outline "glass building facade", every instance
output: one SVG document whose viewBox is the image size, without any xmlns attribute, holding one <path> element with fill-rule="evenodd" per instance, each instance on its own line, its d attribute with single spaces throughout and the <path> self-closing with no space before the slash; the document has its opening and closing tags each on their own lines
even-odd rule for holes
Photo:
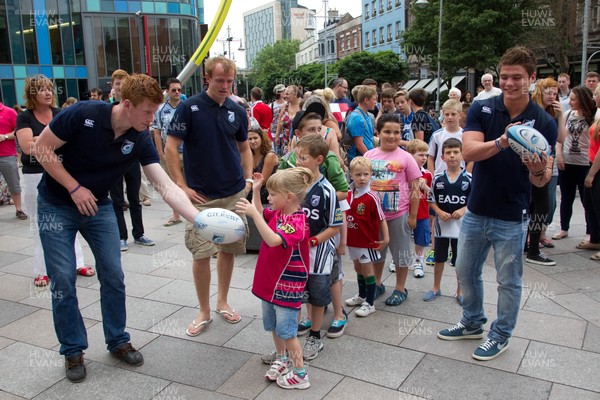
<svg viewBox="0 0 600 400">
<path fill-rule="evenodd" d="M 0 94 L 5 105 L 23 104 L 23 88 L 27 77 L 41 73 L 52 79 L 55 84 L 57 103 L 62 104 L 68 96 L 86 100 L 92 87 L 100 87 L 107 95 L 110 90 L 110 78 L 113 71 L 120 68 L 132 73 L 147 73 L 157 79 L 162 86 L 168 78 L 177 76 L 200 43 L 199 24 L 203 23 L 203 0 L 159 1 L 91 0 L 0 0 Z M 202 82 L 199 71 L 186 83 L 186 93 L 191 94 L 200 91 Z"/>
</svg>

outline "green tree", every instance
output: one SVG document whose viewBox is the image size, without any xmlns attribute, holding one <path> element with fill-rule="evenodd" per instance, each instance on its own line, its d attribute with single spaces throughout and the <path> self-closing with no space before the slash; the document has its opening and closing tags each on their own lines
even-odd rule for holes
<svg viewBox="0 0 600 400">
<path fill-rule="evenodd" d="M 515 45 L 526 28 L 522 22 L 522 10 L 529 7 L 535 0 L 498 0 L 494 1 L 468 0 L 445 0 L 443 6 L 442 35 L 440 62 L 442 69 L 442 76 L 447 80 L 462 68 L 474 68 L 479 69 L 494 68 L 505 50 Z M 411 11 L 415 17 L 413 24 L 404 34 L 404 49 L 408 63 L 428 64 L 433 69 L 437 64 L 438 44 L 439 0 L 429 0 L 429 6 L 422 8 L 412 6 Z"/>
<path fill-rule="evenodd" d="M 314 63 L 312 64 L 308 64 L 302 65 L 290 73 L 288 83 L 297 85 L 312 90 L 324 87 L 324 65 L 319 63 Z M 329 70 L 328 75 L 332 73 Z M 330 68 L 331 64 L 327 66 Z"/>
<path fill-rule="evenodd" d="M 365 78 L 375 79 L 379 83 L 388 82 L 393 83 L 406 80 L 408 70 L 406 64 L 399 59 L 398 55 L 391 51 L 385 51 L 374 53 L 363 51 L 352 54 L 338 61 L 337 64 L 338 75 L 343 77 L 348 81 L 349 87 L 353 87 L 362 83 Z"/>
<path fill-rule="evenodd" d="M 258 52 L 252 66 L 252 72 L 249 76 L 250 81 L 256 86 L 261 87 L 264 93 L 272 93 L 272 89 L 279 83 L 287 83 L 286 81 L 295 67 L 295 56 L 299 49 L 300 42 L 297 40 L 279 40 L 272 45 L 268 45 Z"/>
</svg>

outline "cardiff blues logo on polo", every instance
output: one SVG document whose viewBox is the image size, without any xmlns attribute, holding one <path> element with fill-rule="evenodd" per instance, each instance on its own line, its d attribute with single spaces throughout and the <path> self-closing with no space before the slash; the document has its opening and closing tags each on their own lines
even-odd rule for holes
<svg viewBox="0 0 600 400">
<path fill-rule="evenodd" d="M 90 119 L 85 119 L 84 124 L 85 127 L 88 127 L 93 128 L 94 126 L 95 121 Z"/>
<path fill-rule="evenodd" d="M 235 113 L 232 111 L 228 111 L 228 120 L 231 124 L 232 123 L 235 121 Z"/>
<path fill-rule="evenodd" d="M 121 150 L 122 154 L 127 155 L 131 153 L 134 147 L 135 143 L 128 140 L 125 140 L 121 148 Z"/>
</svg>

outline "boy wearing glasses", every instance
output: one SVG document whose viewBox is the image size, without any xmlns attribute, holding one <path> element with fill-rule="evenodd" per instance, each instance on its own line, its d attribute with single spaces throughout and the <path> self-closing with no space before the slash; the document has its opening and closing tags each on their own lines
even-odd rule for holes
<svg viewBox="0 0 600 400">
<path fill-rule="evenodd" d="M 160 164 L 171 178 L 167 165 L 164 151 L 164 147 L 167 139 L 167 130 L 176 109 L 182 101 L 182 86 L 180 81 L 175 78 L 170 78 L 167 82 L 167 101 L 159 107 L 154 116 L 154 122 L 152 126 L 152 131 L 154 140 L 160 160 Z M 178 213 L 173 210 L 173 214 L 163 226 L 168 227 L 178 224 L 182 221 Z M 180 159 L 182 160 L 183 144 L 178 149 Z"/>
</svg>

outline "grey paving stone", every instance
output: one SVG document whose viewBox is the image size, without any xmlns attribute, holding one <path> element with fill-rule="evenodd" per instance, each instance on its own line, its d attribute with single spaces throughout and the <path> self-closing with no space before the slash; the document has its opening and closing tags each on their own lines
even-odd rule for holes
<svg viewBox="0 0 600 400">
<path fill-rule="evenodd" d="M 6 273 L 0 281 L 0 299 L 12 301 L 19 301 L 29 297 L 29 293 L 35 289 L 32 278 Z"/>
<path fill-rule="evenodd" d="M 28 398 L 32 398 L 58 382 L 64 378 L 64 358 L 60 356 L 57 352 L 39 347 L 17 342 L 1 350 L 0 355 L 0 389 L 7 392 L 20 396 Z"/>
<path fill-rule="evenodd" d="M 21 253 L 21 250 L 33 247 L 33 239 L 29 238 L 25 238 L 9 235 L 0 235 L 0 252 L 8 252 Z M 12 225 L 10 229 L 12 230 L 20 228 L 18 226 Z M 29 225 L 27 222 L 27 228 Z"/>
<path fill-rule="evenodd" d="M 572 271 L 570 272 L 553 274 L 552 277 L 557 280 L 567 285 L 580 292 L 592 292 L 600 290 L 600 280 L 597 279 L 597 274 L 592 270 L 581 270 L 577 271 Z"/>
<path fill-rule="evenodd" d="M 600 354 L 600 327 L 590 323 L 588 323 L 584 343 L 582 348 L 583 350 L 592 351 Z"/>
<path fill-rule="evenodd" d="M 578 293 L 557 295 L 554 300 L 558 304 L 584 319 L 600 327 L 600 309 L 600 302 L 594 300 L 584 294 Z"/>
<path fill-rule="evenodd" d="M 156 321 L 156 324 L 149 329 L 150 332 L 168 336 L 176 337 L 197 342 L 221 346 L 242 330 L 247 325 L 252 322 L 253 319 L 246 317 L 236 324 L 231 324 L 225 321 L 214 312 L 210 314 L 213 320 L 205 331 L 199 335 L 194 337 L 190 337 L 185 333 L 186 329 L 197 314 L 199 310 L 185 307 L 163 320 Z"/>
<path fill-rule="evenodd" d="M 33 258 L 23 255 L 11 253 L 1 253 L 4 254 L 11 255 L 16 258 L 15 262 L 9 264 L 5 263 L 3 267 L 0 270 L 0 271 L 16 275 L 28 277 L 32 279 L 36 276 L 33 271 Z"/>
<path fill-rule="evenodd" d="M 45 348 L 50 349 L 58 345 L 58 341 L 55 334 L 52 313 L 51 311 L 42 309 L 21 318 L 11 323 L 0 328 L 0 335 L 9 338 L 33 345 Z M 93 325 L 94 321 L 86 321 L 84 318 L 84 323 L 87 327 Z"/>
<path fill-rule="evenodd" d="M 522 279 L 523 285 L 523 289 L 529 291 L 534 291 L 539 292 L 551 298 L 558 294 L 574 293 L 576 290 L 555 279 L 553 275 L 543 272 L 538 271 L 527 264 L 524 266 L 524 270 Z"/>
<path fill-rule="evenodd" d="M 144 347 L 145 364 L 139 367 L 133 367 L 120 363 L 121 368 L 131 369 L 137 372 L 209 390 L 215 390 L 220 386 L 232 375 L 250 358 L 251 354 L 243 352 L 165 336 L 161 336 Z"/>
<path fill-rule="evenodd" d="M 523 308 L 523 310 L 528 310 L 533 312 L 547 314 L 576 319 L 580 317 L 554 302 L 555 295 L 548 296 L 536 291 L 530 291 L 528 295 L 526 303 Z"/>
<path fill-rule="evenodd" d="M 243 290 L 234 288 L 230 288 L 228 294 L 228 303 L 233 308 L 243 317 L 260 318 L 262 315 L 262 311 L 261 300 L 250 292 L 249 290 Z M 211 303 L 216 306 L 216 294 L 211 297 Z"/>
<path fill-rule="evenodd" d="M 158 301 L 165 303 L 169 303 L 189 307 L 198 307 L 198 298 L 196 294 L 194 282 L 176 279 L 159 288 L 145 296 L 146 299 Z M 210 289 L 209 293 L 211 296 L 217 293 L 216 285 L 210 285 Z"/>
<path fill-rule="evenodd" d="M 28 297 L 20 301 L 20 303 L 51 310 L 52 308 L 52 294 L 50 291 L 49 287 L 41 288 L 37 288 L 32 285 L 32 287 Z M 80 308 L 86 307 L 100 300 L 100 295 L 99 290 L 90 289 L 83 287 L 77 287 L 77 292 L 78 304 Z"/>
<path fill-rule="evenodd" d="M 567 386 L 557 384 L 553 384 L 552 390 L 550 396 L 548 400 L 562 400 L 566 399 L 589 400 L 600 400 L 600 393 L 596 393 L 583 390 Z"/>
<path fill-rule="evenodd" d="M 586 293 L 586 295 L 599 302 L 600 302 L 600 291 L 596 291 L 598 292 L 590 292 Z"/>
<path fill-rule="evenodd" d="M 412 372 L 406 381 L 401 385 L 400 390 L 411 394 L 415 394 L 428 399 L 462 399 L 466 400 L 475 399 L 503 400 L 510 399 L 546 400 L 550 394 L 551 383 L 488 368 L 482 363 L 475 365 L 431 355 L 427 355 Z M 498 382 L 510 382 L 510 384 L 498 384 Z"/>
<path fill-rule="evenodd" d="M 307 367 L 307 371 L 311 385 L 307 390 L 287 390 L 285 393 L 285 398 L 291 400 L 320 399 L 324 397 L 329 392 L 343 379 L 343 376 L 318 368 Z M 284 395 L 280 392 L 285 389 L 279 388 L 275 383 L 271 383 L 260 395 L 256 397 L 256 400 L 268 400 L 278 398 Z"/>
<path fill-rule="evenodd" d="M 157 394 L 152 400 L 187 400 L 191 399 L 214 400 L 234 400 L 238 398 L 211 391 L 201 389 L 191 386 L 184 385 L 174 382 Z"/>
<path fill-rule="evenodd" d="M 217 389 L 217 392 L 227 394 L 239 398 L 251 400 L 257 396 L 272 383 L 265 378 L 265 373 L 270 367 L 262 362 L 260 355 L 253 355 L 248 361 Z"/>
<path fill-rule="evenodd" d="M 423 353 L 374 342 L 359 338 L 349 336 L 334 340 L 324 340 L 324 349 L 317 358 L 311 361 L 311 365 L 330 371 L 390 388 L 397 389 L 402 382 L 423 357 Z M 394 368 L 381 368 L 382 365 L 394 365 Z M 398 360 L 403 360 L 399 364 Z"/>
<path fill-rule="evenodd" d="M 522 310 L 519 314 L 517 325 L 512 335 L 538 341 L 576 348 L 581 348 L 585 334 L 586 327 L 587 323 L 579 318 L 575 319 L 562 317 Z M 552 327 L 552 329 L 547 328 Z"/>
<path fill-rule="evenodd" d="M 237 334 L 223 345 L 225 347 L 245 351 L 250 353 L 265 354 L 274 350 L 274 345 L 271 332 L 264 331 L 262 319 L 255 319 Z"/>
<path fill-rule="evenodd" d="M 154 270 L 150 275 L 153 276 L 159 276 L 166 277 L 179 280 L 183 280 L 193 282 L 192 267 L 192 261 L 184 260 L 175 260 L 162 266 Z"/>
<path fill-rule="evenodd" d="M 378 311 L 364 318 L 356 317 L 354 313 L 350 314 L 347 326 L 345 330 L 345 334 L 392 345 L 398 345 L 419 322 L 421 319 L 385 311 Z"/>
<path fill-rule="evenodd" d="M 473 364 L 481 365 L 481 362 L 477 361 L 472 358 L 472 353 L 479 345 L 484 340 L 445 341 L 437 338 L 437 333 L 442 329 L 448 328 L 451 325 L 428 320 L 422 320 L 401 343 L 399 347 L 408 348 L 420 352 L 433 354 L 455 360 Z M 522 339 L 514 336 L 510 341 L 510 347 L 502 356 L 486 362 L 484 366 L 515 373 L 518 369 L 529 342 L 528 340 Z"/>
<path fill-rule="evenodd" d="M 165 249 L 167 250 L 157 251 L 149 255 L 142 255 L 133 253 L 125 252 L 121 255 L 121 259 L 122 267 L 125 273 L 132 272 L 142 274 L 151 274 L 154 270 L 175 260 L 174 258 L 169 258 L 171 249 Z"/>
<path fill-rule="evenodd" d="M 4 268 L 20 261 L 27 259 L 27 256 L 20 254 L 14 253 L 7 251 L 0 251 L 0 271 L 4 272 Z"/>
<path fill-rule="evenodd" d="M 2 337 L 0 335 L 0 349 L 2 349 L 14 343 L 15 343 L 15 341 L 8 338 Z"/>
<path fill-rule="evenodd" d="M 526 352 L 521 366 L 518 371 L 519 374 L 529 376 L 583 389 L 600 392 L 600 383 L 597 372 L 600 367 L 600 354 L 592 353 L 544 343 L 535 342 L 531 342 Z"/>
<path fill-rule="evenodd" d="M 85 351 L 84 359 L 94 361 L 113 366 L 119 364 L 120 360 L 110 355 L 106 346 L 102 323 L 99 322 L 94 325 L 87 328 L 88 347 Z M 130 328 L 125 330 L 130 334 L 132 345 L 143 353 L 143 347 L 160 335 Z M 59 345 L 54 349 L 59 351 Z"/>
<path fill-rule="evenodd" d="M 20 400 L 24 399 L 23 397 L 17 396 L 10 393 L 4 392 L 5 391 L 0 391 L 0 400 Z"/>
<path fill-rule="evenodd" d="M 596 268 L 598 266 L 590 262 L 589 257 L 594 253 L 590 252 L 571 252 L 563 254 L 557 254 L 552 257 L 558 263 L 552 267 L 530 264 L 530 267 L 540 272 L 547 274 L 553 274 L 574 271 L 584 270 Z"/>
<path fill-rule="evenodd" d="M 38 308 L 16 303 L 0 299 L 0 327 L 7 325 L 21 318 L 38 310 Z"/>
<path fill-rule="evenodd" d="M 144 297 L 171 282 L 172 279 L 135 273 L 133 272 L 125 272 L 125 283 L 127 296 L 136 297 Z M 100 288 L 100 284 L 96 283 L 89 288 L 99 290 Z"/>
<path fill-rule="evenodd" d="M 83 382 L 76 384 L 72 384 L 68 380 L 64 379 L 38 396 L 39 399 L 56 399 L 73 400 L 85 398 L 108 399 L 112 400 L 129 399 L 148 399 L 159 393 L 169 385 L 168 381 L 158 378 L 118 368 L 113 368 L 100 363 L 91 362 L 86 365 L 87 376 Z"/>
<path fill-rule="evenodd" d="M 393 313 L 439 321 L 447 323 L 454 323 L 461 319 L 462 309 L 455 299 L 444 296 L 428 303 L 422 300 L 422 294 L 411 292 L 409 288 L 408 298 L 405 302 L 398 306 L 384 306 L 384 311 Z M 386 292 L 382 297 L 386 296 Z"/>
<path fill-rule="evenodd" d="M 254 270 L 248 268 L 234 267 L 230 287 L 233 288 L 244 289 L 248 289 L 252 286 L 254 275 Z M 211 284 L 215 285 L 217 284 L 218 274 L 212 272 L 211 277 Z"/>
<path fill-rule="evenodd" d="M 401 399 L 398 391 L 389 389 L 359 380 L 347 377 L 345 377 L 336 387 L 323 398 L 325 400 L 363 400 L 367 397 L 372 399 L 385 400 L 397 400 Z"/>
<path fill-rule="evenodd" d="M 127 322 L 127 326 L 141 330 L 146 330 L 161 320 L 172 314 L 181 308 L 180 306 L 142 299 L 128 296 L 126 300 Z M 86 318 L 92 319 L 97 321 L 101 321 L 100 301 L 81 310 L 82 315 Z"/>
<path fill-rule="evenodd" d="M 172 247 L 175 245 L 173 242 L 165 241 L 154 241 L 157 243 L 153 246 L 147 246 L 139 245 L 134 243 L 133 238 L 130 237 L 127 242 L 128 246 L 127 254 L 131 253 L 135 254 L 151 256 L 154 253 L 163 251 Z M 155 238 L 147 233 L 146 232 L 146 236 L 153 240 Z"/>
</svg>

